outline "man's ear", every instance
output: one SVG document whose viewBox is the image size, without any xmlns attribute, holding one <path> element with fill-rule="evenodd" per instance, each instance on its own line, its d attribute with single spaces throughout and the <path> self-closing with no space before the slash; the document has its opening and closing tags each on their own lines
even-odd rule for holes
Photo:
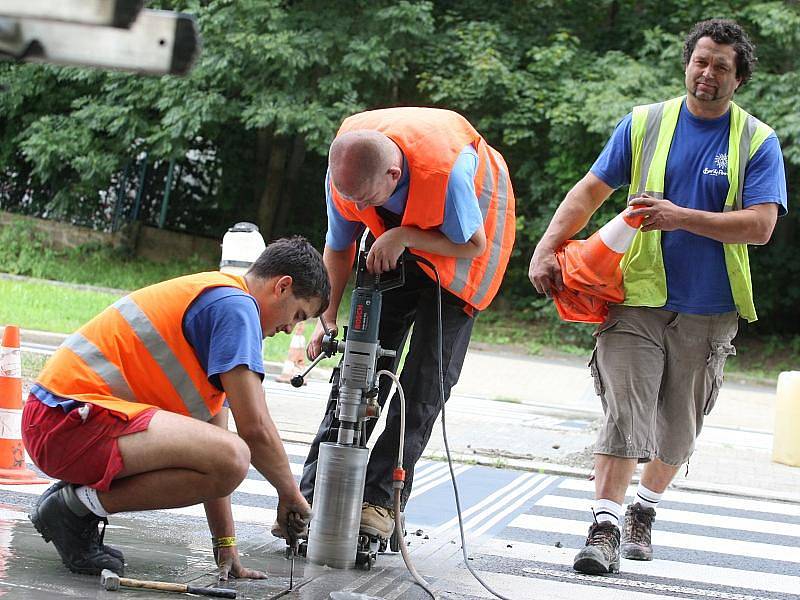
<svg viewBox="0 0 800 600">
<path fill-rule="evenodd" d="M 388 170 L 387 172 L 392 178 L 394 182 L 400 181 L 399 180 L 402 174 L 402 169 L 396 166 L 391 166 Z"/>
<path fill-rule="evenodd" d="M 290 275 L 284 275 L 279 277 L 275 283 L 275 287 L 276 295 L 282 295 L 287 292 L 291 292 L 292 289 L 293 279 Z"/>
</svg>

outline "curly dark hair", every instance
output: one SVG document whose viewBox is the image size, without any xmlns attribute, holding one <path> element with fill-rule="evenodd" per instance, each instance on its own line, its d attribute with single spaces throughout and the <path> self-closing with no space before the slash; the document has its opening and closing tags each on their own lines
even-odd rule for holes
<svg viewBox="0 0 800 600">
<path fill-rule="evenodd" d="M 710 37 L 715 43 L 732 45 L 736 53 L 736 76 L 741 79 L 741 85 L 745 84 L 750 78 L 757 62 L 755 47 L 741 26 L 732 20 L 722 19 L 711 19 L 696 23 L 685 40 L 683 53 L 684 67 L 687 66 L 698 40 L 704 37 Z"/>
<path fill-rule="evenodd" d="M 292 290 L 295 297 L 305 300 L 317 298 L 321 301 L 319 315 L 327 309 L 330 299 L 330 288 L 329 277 L 320 254 L 303 236 L 295 236 L 287 238 L 282 238 L 271 242 L 253 264 L 247 272 L 265 280 L 274 276 L 290 275 L 293 279 Z"/>
</svg>

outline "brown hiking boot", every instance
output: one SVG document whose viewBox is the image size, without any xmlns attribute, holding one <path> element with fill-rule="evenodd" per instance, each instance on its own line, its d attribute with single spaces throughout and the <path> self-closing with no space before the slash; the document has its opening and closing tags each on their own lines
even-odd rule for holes
<svg viewBox="0 0 800 600">
<path fill-rule="evenodd" d="M 585 546 L 575 557 L 573 567 L 575 571 L 588 574 L 619 573 L 620 557 L 619 551 L 620 539 L 620 529 L 612 522 L 595 522 L 590 527 Z"/>
<path fill-rule="evenodd" d="M 648 561 L 652 560 L 653 552 L 651 542 L 651 536 L 652 524 L 655 519 L 655 509 L 647 508 L 638 503 L 628 505 L 625 513 L 622 538 L 621 551 L 622 556 L 626 559 Z"/>
<path fill-rule="evenodd" d="M 391 536 L 394 530 L 394 522 L 395 514 L 393 510 L 383 507 L 364 502 L 362 508 L 360 528 L 360 532 L 368 535 L 377 537 L 384 540 L 388 540 Z"/>
</svg>

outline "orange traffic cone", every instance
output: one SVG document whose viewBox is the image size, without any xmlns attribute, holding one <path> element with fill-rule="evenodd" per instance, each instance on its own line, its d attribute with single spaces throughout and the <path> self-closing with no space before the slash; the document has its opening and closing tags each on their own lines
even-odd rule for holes
<svg viewBox="0 0 800 600">
<path fill-rule="evenodd" d="M 623 275 L 619 266 L 624 254 L 630 246 L 644 218 L 629 216 L 627 208 L 586 240 L 569 240 L 557 251 L 556 256 L 561 269 L 565 290 L 553 290 L 553 297 L 559 316 L 566 321 L 600 323 L 604 321 L 608 311 L 608 303 L 621 303 L 624 299 Z"/>
<path fill-rule="evenodd" d="M 282 372 L 276 377 L 276 381 L 283 383 L 290 383 L 293 376 L 302 372 L 305 364 L 305 355 L 306 341 L 303 334 L 305 326 L 305 322 L 300 322 L 295 327 L 293 331 L 286 359 L 283 364 Z"/>
<path fill-rule="evenodd" d="M 22 390 L 20 344 L 19 328 L 15 326 L 6 326 L 3 333 L 2 344 L 0 348 L 0 484 L 22 484 L 47 483 L 48 481 L 40 478 L 32 471 L 25 466 L 25 454 L 21 436 Z"/>
</svg>

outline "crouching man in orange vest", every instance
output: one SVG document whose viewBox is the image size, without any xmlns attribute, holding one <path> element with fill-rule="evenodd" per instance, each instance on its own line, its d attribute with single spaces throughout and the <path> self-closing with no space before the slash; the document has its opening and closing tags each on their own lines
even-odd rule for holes
<svg viewBox="0 0 800 600">
<path fill-rule="evenodd" d="M 323 312 L 329 304 L 330 286 L 321 256 L 304 238 L 296 237 L 272 242 L 243 277 L 213 271 L 181 277 L 138 290 L 114 303 L 65 340 L 43 369 L 23 410 L 23 438 L 33 461 L 47 474 L 59 480 L 37 502 L 30 518 L 45 540 L 53 542 L 65 565 L 74 572 L 98 575 L 105 567 L 122 574 L 124 561 L 121 551 L 105 546 L 97 525 L 111 513 L 182 507 L 204 502 L 221 579 L 231 576 L 261 578 L 266 574 L 242 567 L 235 541 L 230 495 L 245 477 L 251 463 L 278 491 L 277 522 L 284 535 L 302 529 L 311 512 L 295 481 L 277 429 L 268 412 L 263 391 L 262 339 L 280 332 L 289 333 L 296 323 Z M 228 405 L 235 419 L 238 435 L 227 430 Z"/>
<path fill-rule="evenodd" d="M 367 268 L 374 273 L 392 270 L 405 249 L 434 263 L 442 282 L 442 365 L 445 401 L 459 378 L 476 313 L 486 308 L 497 293 L 509 259 L 515 235 L 515 203 L 507 166 L 501 155 L 487 144 L 467 120 L 455 112 L 439 109 L 404 107 L 363 112 L 345 119 L 330 149 L 326 187 L 328 227 L 323 258 L 331 277 L 331 303 L 322 316 L 328 326 L 334 326 L 342 294 L 355 258 L 356 240 L 367 226 L 376 239 L 367 257 Z M 407 478 L 401 501 L 403 507 L 412 489 L 414 466 L 425 448 L 441 406 L 438 361 L 436 278 L 430 269 L 406 261 L 406 284 L 383 294 L 379 338 L 382 348 L 396 350 L 397 359 L 380 358 L 378 368 L 396 371 L 407 334 L 415 325 L 400 379 L 408 402 L 404 462 Z M 399 399 L 396 395 L 388 410 L 386 428 L 375 444 L 368 463 L 360 531 L 387 540 L 394 528 L 392 475 L 399 438 Z M 313 496 L 319 442 L 335 438 L 335 403 L 332 399 L 305 463 L 300 488 L 310 502 Z M 319 324 L 308 346 L 308 356 L 313 359 L 320 353 L 323 328 Z M 388 378 L 380 381 L 379 403 L 384 406 L 390 389 Z M 371 433 L 375 420 L 367 422 L 367 434 Z"/>
</svg>

